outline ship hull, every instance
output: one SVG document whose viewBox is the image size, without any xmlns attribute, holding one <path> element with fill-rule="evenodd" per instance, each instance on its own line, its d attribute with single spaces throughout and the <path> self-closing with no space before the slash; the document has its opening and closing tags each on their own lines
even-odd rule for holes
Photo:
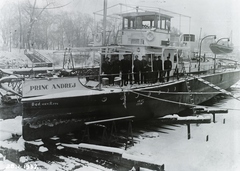
<svg viewBox="0 0 240 171">
<path fill-rule="evenodd" d="M 128 90 L 104 93 L 80 95 L 81 96 L 68 97 L 48 98 L 46 99 L 42 98 L 34 100 L 22 100 L 23 108 L 23 138 L 26 140 L 32 140 L 49 137 L 78 130 L 80 131 L 85 122 L 126 116 L 135 116 L 135 120 L 143 120 L 151 118 L 164 116 L 170 114 L 178 113 L 190 107 L 182 104 L 191 104 L 190 95 L 182 94 L 160 93 L 163 92 L 188 92 L 185 80 L 180 80 L 175 82 L 164 84 L 160 84 L 142 88 L 135 88 Z M 224 89 L 228 88 L 240 79 L 240 71 L 235 71 L 205 76 L 201 78 Z M 216 90 L 195 78 L 189 79 L 189 83 L 192 92 L 216 92 Z M 212 98 L 215 94 L 193 94 L 194 104 L 199 104 Z M 160 92 L 158 93 L 152 93 L 154 92 Z"/>
</svg>

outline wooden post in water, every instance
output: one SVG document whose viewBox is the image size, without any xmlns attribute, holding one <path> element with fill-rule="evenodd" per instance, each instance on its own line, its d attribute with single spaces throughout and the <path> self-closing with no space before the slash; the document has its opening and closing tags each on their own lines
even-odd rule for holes
<svg viewBox="0 0 240 171">
<path fill-rule="evenodd" d="M 214 112 L 212 113 L 213 117 L 213 123 L 217 123 L 215 121 L 215 113 Z"/>
<path fill-rule="evenodd" d="M 188 123 L 187 126 L 188 138 L 189 140 L 191 138 L 190 127 L 190 123 Z"/>
</svg>

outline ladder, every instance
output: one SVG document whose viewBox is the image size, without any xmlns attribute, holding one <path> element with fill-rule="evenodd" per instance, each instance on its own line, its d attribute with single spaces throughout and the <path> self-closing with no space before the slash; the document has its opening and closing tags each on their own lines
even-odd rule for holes
<svg viewBox="0 0 240 171">
<path fill-rule="evenodd" d="M 63 65 L 63 69 L 73 69 L 74 71 L 74 62 L 71 49 L 69 48 L 68 50 L 66 47 L 64 54 Z"/>
<path fill-rule="evenodd" d="M 185 68 L 184 64 L 182 68 L 184 76 L 186 84 L 187 90 L 188 91 L 190 100 L 190 104 L 195 105 L 194 102 L 193 93 L 192 95 L 191 87 L 189 82 L 189 78 L 186 72 Z M 195 110 L 193 106 L 192 109 L 193 113 L 195 113 Z"/>
</svg>

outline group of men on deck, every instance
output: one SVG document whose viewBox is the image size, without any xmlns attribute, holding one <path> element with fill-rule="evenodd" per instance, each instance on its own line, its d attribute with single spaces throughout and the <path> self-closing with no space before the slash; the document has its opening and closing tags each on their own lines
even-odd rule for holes
<svg viewBox="0 0 240 171">
<path fill-rule="evenodd" d="M 151 68 L 151 63 L 147 60 L 146 56 L 142 56 L 142 60 L 139 60 L 137 55 L 136 54 L 135 58 L 133 62 L 133 69 L 134 83 L 137 84 L 149 83 L 164 82 L 165 73 L 167 76 L 167 81 L 169 81 L 170 72 L 172 68 L 172 63 L 170 60 L 170 53 L 167 58 L 168 59 L 164 61 L 164 69 L 163 71 L 161 56 L 154 56 L 154 59 L 152 63 L 152 67 Z M 102 73 L 107 77 L 109 78 L 109 82 L 110 84 L 114 84 L 114 79 L 115 77 L 119 77 L 120 71 L 121 73 L 122 79 L 121 77 L 122 84 L 120 85 L 125 85 L 125 86 L 130 82 L 131 85 L 133 83 L 132 74 L 132 55 L 130 54 L 125 54 L 123 59 L 120 61 L 118 55 L 112 55 L 112 59 L 110 63 L 110 57 L 105 57 L 105 60 L 102 65 Z"/>
</svg>

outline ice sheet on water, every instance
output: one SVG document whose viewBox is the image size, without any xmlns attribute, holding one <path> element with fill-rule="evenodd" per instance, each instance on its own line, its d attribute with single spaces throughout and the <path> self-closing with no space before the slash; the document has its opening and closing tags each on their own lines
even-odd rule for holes
<svg viewBox="0 0 240 171">
<path fill-rule="evenodd" d="M 43 146 L 41 146 L 40 148 L 39 146 L 39 151 L 42 152 L 47 152 L 48 150 L 49 149 Z"/>
</svg>

